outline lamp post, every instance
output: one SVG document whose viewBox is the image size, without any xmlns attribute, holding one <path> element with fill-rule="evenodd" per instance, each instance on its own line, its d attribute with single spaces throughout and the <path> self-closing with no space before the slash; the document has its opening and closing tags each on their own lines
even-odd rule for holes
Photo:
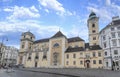
<svg viewBox="0 0 120 77">
<path fill-rule="evenodd" d="M 113 68 L 113 62 L 111 49 L 111 45 L 110 40 L 111 38 L 109 36 L 109 43 L 110 53 L 111 65 L 111 70 L 115 70 Z"/>
<path fill-rule="evenodd" d="M 3 50 L 2 52 L 3 49 L 2 48 L 4 44 L 4 40 L 8 41 L 8 38 L 6 37 L 2 37 L 2 40 L 0 48 L 0 67 L 2 63 L 1 58 L 2 60 L 2 54 Z"/>
</svg>

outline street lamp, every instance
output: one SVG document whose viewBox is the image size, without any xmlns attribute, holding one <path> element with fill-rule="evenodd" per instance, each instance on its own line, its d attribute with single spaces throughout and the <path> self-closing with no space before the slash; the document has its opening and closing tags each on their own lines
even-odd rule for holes
<svg viewBox="0 0 120 77">
<path fill-rule="evenodd" d="M 4 40 L 8 41 L 8 38 L 6 37 L 2 37 L 2 40 L 0 48 L 0 65 L 1 67 L 1 63 L 2 55 L 2 48 L 4 44 Z"/>
<path fill-rule="evenodd" d="M 109 41 L 110 53 L 111 65 L 111 70 L 115 70 L 113 68 L 113 61 L 112 56 L 111 47 L 110 40 L 111 38 L 109 36 Z"/>
</svg>

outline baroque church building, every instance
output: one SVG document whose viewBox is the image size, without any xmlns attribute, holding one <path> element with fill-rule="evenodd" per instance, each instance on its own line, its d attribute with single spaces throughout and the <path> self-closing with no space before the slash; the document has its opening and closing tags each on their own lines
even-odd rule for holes
<svg viewBox="0 0 120 77">
<path fill-rule="evenodd" d="M 103 51 L 101 47 L 99 45 L 99 24 L 98 26 L 99 19 L 94 12 L 90 12 L 92 13 L 90 14 L 87 22 L 88 26 L 89 34 L 89 43 L 85 43 L 85 42 L 82 38 L 78 37 L 74 37 L 68 38 L 60 31 L 59 31 L 54 35 L 52 37 L 38 40 L 35 40 L 35 36 L 30 32 L 29 31 L 27 32 L 22 33 L 21 38 L 20 50 L 18 60 L 18 64 L 21 64 L 25 66 L 23 67 L 38 67 L 55 68 L 103 68 Z"/>
</svg>

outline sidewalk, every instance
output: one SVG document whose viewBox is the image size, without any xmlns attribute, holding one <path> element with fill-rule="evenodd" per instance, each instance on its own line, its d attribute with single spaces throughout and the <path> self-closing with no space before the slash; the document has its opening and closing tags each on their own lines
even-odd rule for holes
<svg viewBox="0 0 120 77">
<path fill-rule="evenodd" d="M 0 73 L 2 73 L 6 71 L 6 69 L 0 69 Z"/>
</svg>

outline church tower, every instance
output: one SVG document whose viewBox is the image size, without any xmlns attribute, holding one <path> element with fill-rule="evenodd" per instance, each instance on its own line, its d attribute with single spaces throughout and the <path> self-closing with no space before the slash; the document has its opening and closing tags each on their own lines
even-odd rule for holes
<svg viewBox="0 0 120 77">
<path fill-rule="evenodd" d="M 92 13 L 90 14 L 87 22 L 89 34 L 89 44 L 90 46 L 95 45 L 99 45 L 99 24 L 98 26 L 99 22 L 99 16 L 98 18 L 94 12 L 90 12 Z"/>
<path fill-rule="evenodd" d="M 35 36 L 29 31 L 27 32 L 22 33 L 21 37 L 20 48 L 18 60 L 18 64 L 23 64 L 24 66 L 26 58 L 26 53 L 31 51 L 32 49 L 32 45 L 35 39 Z"/>
<path fill-rule="evenodd" d="M 20 48 L 22 52 L 23 52 L 28 49 L 31 49 L 32 47 L 32 43 L 34 42 L 35 38 L 35 36 L 29 31 L 27 32 L 22 33 L 21 38 L 21 42 L 20 46 L 21 44 Z"/>
</svg>

